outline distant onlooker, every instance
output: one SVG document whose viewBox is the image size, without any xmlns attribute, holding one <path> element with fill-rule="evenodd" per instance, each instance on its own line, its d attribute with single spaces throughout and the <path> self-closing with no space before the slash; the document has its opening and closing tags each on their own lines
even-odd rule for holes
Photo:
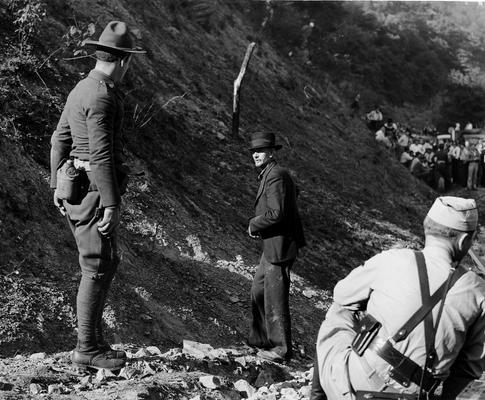
<svg viewBox="0 0 485 400">
<path fill-rule="evenodd" d="M 479 162 L 480 158 L 480 154 L 475 145 L 471 144 L 469 148 L 468 157 L 468 171 L 467 188 L 470 190 L 477 190 L 478 181 L 477 179 Z"/>
<path fill-rule="evenodd" d="M 410 138 L 409 145 L 409 149 L 412 153 L 416 154 L 420 152 L 420 149 L 418 145 L 415 140 L 411 139 Z"/>
<path fill-rule="evenodd" d="M 404 150 L 401 154 L 400 159 L 400 163 L 407 168 L 409 168 L 413 159 L 414 159 L 413 154 L 406 149 L 404 149 Z"/>
<path fill-rule="evenodd" d="M 478 175 L 478 185 L 481 186 L 485 186 L 484 182 L 485 178 L 485 141 L 481 138 L 478 146 L 477 147 L 478 152 L 479 150 L 480 156 L 479 166 Z"/>
<path fill-rule="evenodd" d="M 461 147 L 458 145 L 456 141 L 454 141 L 450 147 L 448 152 L 448 156 L 451 162 L 451 182 L 458 183 L 459 183 L 459 163 L 461 151 Z"/>
<path fill-rule="evenodd" d="M 410 143 L 410 139 L 407 133 L 408 132 L 402 131 L 398 139 L 398 144 L 403 150 L 408 147 Z"/>
<path fill-rule="evenodd" d="M 450 134 L 450 137 L 452 141 L 455 141 L 456 139 L 456 135 L 455 128 L 452 126 L 451 125 L 448 129 L 448 134 Z"/>
<path fill-rule="evenodd" d="M 388 118 L 387 122 L 383 125 L 384 131 L 386 136 L 390 138 L 395 138 L 397 131 L 397 125 L 393 122 L 392 118 Z"/>
<path fill-rule="evenodd" d="M 375 136 L 376 141 L 377 141 L 384 144 L 388 149 L 392 148 L 392 143 L 390 139 L 386 136 L 383 128 L 382 128 L 378 130 L 377 129 Z"/>
<path fill-rule="evenodd" d="M 424 141 L 423 146 L 423 147 L 425 151 L 429 149 L 430 150 L 434 149 L 433 148 L 433 145 L 428 141 Z"/>
<path fill-rule="evenodd" d="M 425 156 L 422 154 L 418 154 L 412 161 L 410 166 L 410 170 L 411 174 L 424 181 L 428 184 L 431 184 L 431 180 L 432 176 L 431 174 L 431 170 L 426 164 Z"/>
<path fill-rule="evenodd" d="M 463 187 L 467 187 L 468 173 L 468 165 L 470 157 L 470 145 L 469 141 L 466 141 L 465 144 L 460 146 L 459 170 L 458 171 L 458 183 Z"/>
<path fill-rule="evenodd" d="M 380 128 L 382 124 L 383 116 L 379 106 L 376 105 L 374 110 L 370 111 L 366 116 L 366 121 L 367 119 L 368 126 L 372 131 L 376 131 Z"/>
<path fill-rule="evenodd" d="M 464 130 L 472 130 L 473 128 L 473 126 L 471 122 L 467 122 L 467 124 L 465 126 Z"/>
<path fill-rule="evenodd" d="M 444 144 L 440 144 L 437 151 L 435 155 L 436 163 L 436 171 L 438 175 L 438 180 L 441 176 L 444 181 L 444 185 L 443 190 L 449 189 L 451 183 L 449 174 L 448 161 L 448 154 L 445 148 Z"/>
</svg>

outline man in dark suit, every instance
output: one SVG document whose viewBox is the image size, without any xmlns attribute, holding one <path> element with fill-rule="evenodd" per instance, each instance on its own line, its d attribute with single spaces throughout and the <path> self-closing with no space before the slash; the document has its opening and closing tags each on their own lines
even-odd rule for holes
<svg viewBox="0 0 485 400">
<path fill-rule="evenodd" d="M 274 157 L 275 151 L 283 146 L 275 144 L 275 135 L 271 132 L 257 132 L 251 136 L 251 149 L 255 166 L 261 169 L 259 176 L 260 184 L 255 203 L 255 217 L 249 221 L 248 233 L 251 237 L 263 239 L 263 253 L 255 275 L 251 290 L 252 312 L 252 324 L 248 344 L 260 348 L 260 356 L 276 361 L 288 360 L 292 357 L 291 336 L 291 326 L 289 304 L 290 270 L 298 254 L 298 249 L 306 245 L 296 202 L 297 196 L 297 189 L 289 173 L 277 163 Z"/>
<path fill-rule="evenodd" d="M 76 240 L 82 274 L 77 297 L 78 343 L 72 355 L 73 364 L 82 367 L 118 369 L 125 365 L 125 352 L 113 350 L 103 337 L 102 328 L 102 316 L 107 294 L 118 264 L 116 232 L 119 221 L 119 209 L 123 192 L 123 183 L 126 179 L 121 132 L 121 123 L 123 115 L 123 102 L 119 86 L 129 66 L 132 54 L 145 52 L 133 48 L 130 32 L 124 22 L 112 21 L 107 26 L 97 41 L 85 41 L 96 48 L 96 65 L 86 78 L 80 81 L 70 93 L 56 129 L 51 138 L 51 188 L 55 189 L 54 202 L 61 214 L 66 216 L 68 224 Z M 66 164 L 84 181 L 70 186 L 78 188 L 67 195 L 66 184 L 70 179 L 58 178 L 58 169 L 62 170 Z M 80 192 L 74 197 L 73 192 Z"/>
</svg>

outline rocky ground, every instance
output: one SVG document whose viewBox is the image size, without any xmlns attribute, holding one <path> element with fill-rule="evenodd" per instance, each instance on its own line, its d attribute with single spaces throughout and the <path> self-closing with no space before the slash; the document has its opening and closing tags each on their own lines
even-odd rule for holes
<svg viewBox="0 0 485 400">
<path fill-rule="evenodd" d="M 191 341 L 183 341 L 183 348 L 173 348 L 163 353 L 158 347 L 152 346 L 137 349 L 133 346 L 115 346 L 127 351 L 128 359 L 126 367 L 119 371 L 98 370 L 97 372 L 72 367 L 69 362 L 70 352 L 53 354 L 35 353 L 29 356 L 19 355 L 13 358 L 0 360 L 0 399 L 11 399 L 47 398 L 52 399 L 87 399 L 91 400 L 112 399 L 134 400 L 139 399 L 177 399 L 196 400 L 209 399 L 234 400 L 244 398 L 274 400 L 278 399 L 295 400 L 309 398 L 312 373 L 312 359 L 299 353 L 295 360 L 284 364 L 277 364 L 259 357 L 253 349 L 243 346 L 236 348 L 214 348 L 209 345 Z"/>
</svg>

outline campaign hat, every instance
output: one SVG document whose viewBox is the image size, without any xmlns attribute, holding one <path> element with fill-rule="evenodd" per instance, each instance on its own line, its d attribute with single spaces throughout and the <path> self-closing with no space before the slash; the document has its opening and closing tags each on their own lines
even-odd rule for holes
<svg viewBox="0 0 485 400">
<path fill-rule="evenodd" d="M 147 52 L 134 46 L 130 31 L 126 23 L 119 21 L 112 21 L 107 24 L 97 41 L 93 40 L 85 40 L 83 45 L 91 45 L 95 46 L 100 50 L 113 53 L 113 52 L 128 53 L 137 53 L 142 54 Z"/>
<path fill-rule="evenodd" d="M 276 140 L 274 132 L 268 131 L 261 131 L 251 134 L 250 144 L 249 148 L 251 151 L 264 148 L 273 148 L 276 150 L 282 149 L 282 145 L 276 144 Z"/>
</svg>

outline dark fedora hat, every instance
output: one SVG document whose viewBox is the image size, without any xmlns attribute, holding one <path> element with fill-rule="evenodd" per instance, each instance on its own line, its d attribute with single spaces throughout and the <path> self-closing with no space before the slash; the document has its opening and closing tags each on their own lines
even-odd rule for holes
<svg viewBox="0 0 485 400">
<path fill-rule="evenodd" d="M 99 37 L 98 41 L 88 40 L 84 40 L 84 45 L 93 45 L 100 49 L 108 52 L 137 53 L 146 53 L 146 51 L 133 47 L 133 42 L 128 27 L 124 22 L 116 21 L 110 21 Z"/>
<path fill-rule="evenodd" d="M 273 132 L 263 131 L 261 132 L 256 132 L 251 134 L 250 145 L 250 150 L 255 150 L 263 148 L 273 148 L 276 150 L 282 149 L 282 145 L 275 144 L 275 135 Z"/>
</svg>

